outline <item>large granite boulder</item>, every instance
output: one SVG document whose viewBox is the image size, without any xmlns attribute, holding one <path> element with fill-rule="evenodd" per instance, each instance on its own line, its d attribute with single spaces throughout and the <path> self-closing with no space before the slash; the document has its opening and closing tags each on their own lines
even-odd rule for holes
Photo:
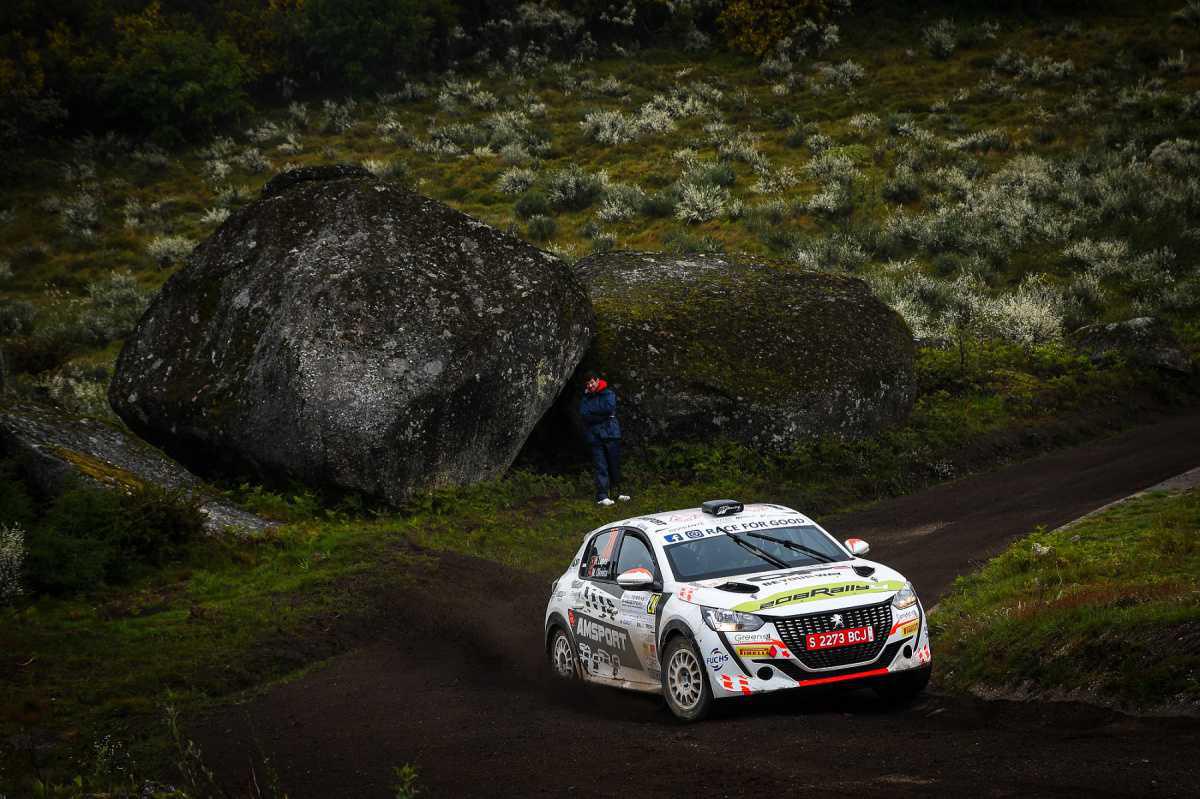
<svg viewBox="0 0 1200 799">
<path fill-rule="evenodd" d="M 191 494 L 197 499 L 208 532 L 217 533 L 232 529 L 242 534 L 260 532 L 268 526 L 268 522 L 225 501 L 216 490 L 153 447 L 116 426 L 96 419 L 70 415 L 40 403 L 23 401 L 0 404 L 0 456 L 17 459 L 25 476 L 44 494 L 54 496 L 76 481 L 111 490 L 132 491 L 148 485 Z"/>
<path fill-rule="evenodd" d="M 728 257 L 619 252 L 588 257 L 576 266 L 588 287 L 597 317 L 597 336 L 583 366 L 603 372 L 618 390 L 624 436 L 642 442 L 725 438 L 780 451 L 821 435 L 861 436 L 906 418 L 915 399 L 914 338 L 901 317 L 876 298 L 863 281 L 848 276 L 802 271 L 780 265 Z"/>
<path fill-rule="evenodd" d="M 136 432 L 197 469 L 223 469 L 367 493 L 399 502 L 420 488 L 466 483 L 496 476 L 509 466 L 531 429 L 554 400 L 583 355 L 593 333 L 594 318 L 583 287 L 564 262 L 439 203 L 352 169 L 306 170 L 272 180 L 261 198 L 228 219 L 164 285 L 121 352 L 109 396 L 113 407 Z"/>
<path fill-rule="evenodd" d="M 1118 358 L 1123 358 L 1138 366 L 1149 367 L 1182 374 L 1190 374 L 1192 370 L 1191 362 L 1168 323 L 1152 317 L 1137 317 L 1114 323 L 1098 323 L 1085 326 L 1075 331 L 1073 336 L 1079 347 L 1095 363 L 1106 363 Z"/>
</svg>

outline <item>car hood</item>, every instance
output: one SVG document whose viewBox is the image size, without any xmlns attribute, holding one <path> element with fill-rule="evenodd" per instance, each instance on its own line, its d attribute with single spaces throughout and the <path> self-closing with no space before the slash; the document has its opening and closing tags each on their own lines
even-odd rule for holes
<svg viewBox="0 0 1200 799">
<path fill-rule="evenodd" d="M 848 562 L 777 570 L 682 584 L 679 592 L 681 599 L 697 604 L 770 616 L 791 616 L 882 602 L 891 598 L 906 582 L 904 577 L 894 570 L 874 562 L 858 559 Z"/>
</svg>

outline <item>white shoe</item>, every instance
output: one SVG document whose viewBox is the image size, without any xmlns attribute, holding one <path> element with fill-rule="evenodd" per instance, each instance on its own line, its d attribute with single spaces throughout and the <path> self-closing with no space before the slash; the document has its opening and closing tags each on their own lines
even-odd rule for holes
<svg viewBox="0 0 1200 799">
<path fill-rule="evenodd" d="M 615 504 L 613 500 L 607 497 L 597 501 L 596 505 L 605 506 L 610 506 Z"/>
<path fill-rule="evenodd" d="M 631 500 L 631 496 L 624 494 L 619 494 L 617 500 L 623 502 L 627 502 Z"/>
</svg>

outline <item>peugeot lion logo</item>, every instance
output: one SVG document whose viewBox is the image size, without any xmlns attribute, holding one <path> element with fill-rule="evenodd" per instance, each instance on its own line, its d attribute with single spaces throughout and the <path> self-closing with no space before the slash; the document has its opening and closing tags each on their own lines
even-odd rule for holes
<svg viewBox="0 0 1200 799">
<path fill-rule="evenodd" d="M 834 628 L 839 628 L 844 626 L 843 618 L 841 614 L 833 614 L 831 617 L 831 622 Z"/>
</svg>

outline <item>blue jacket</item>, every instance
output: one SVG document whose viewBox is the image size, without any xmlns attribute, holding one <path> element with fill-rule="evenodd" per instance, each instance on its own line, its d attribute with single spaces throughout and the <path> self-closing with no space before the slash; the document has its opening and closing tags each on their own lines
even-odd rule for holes
<svg viewBox="0 0 1200 799">
<path fill-rule="evenodd" d="M 607 388 L 594 394 L 585 392 L 580 404 L 580 414 L 583 421 L 586 441 L 590 444 L 608 440 L 617 440 L 621 438 L 620 426 L 616 418 L 617 397 L 612 388 Z"/>
</svg>

